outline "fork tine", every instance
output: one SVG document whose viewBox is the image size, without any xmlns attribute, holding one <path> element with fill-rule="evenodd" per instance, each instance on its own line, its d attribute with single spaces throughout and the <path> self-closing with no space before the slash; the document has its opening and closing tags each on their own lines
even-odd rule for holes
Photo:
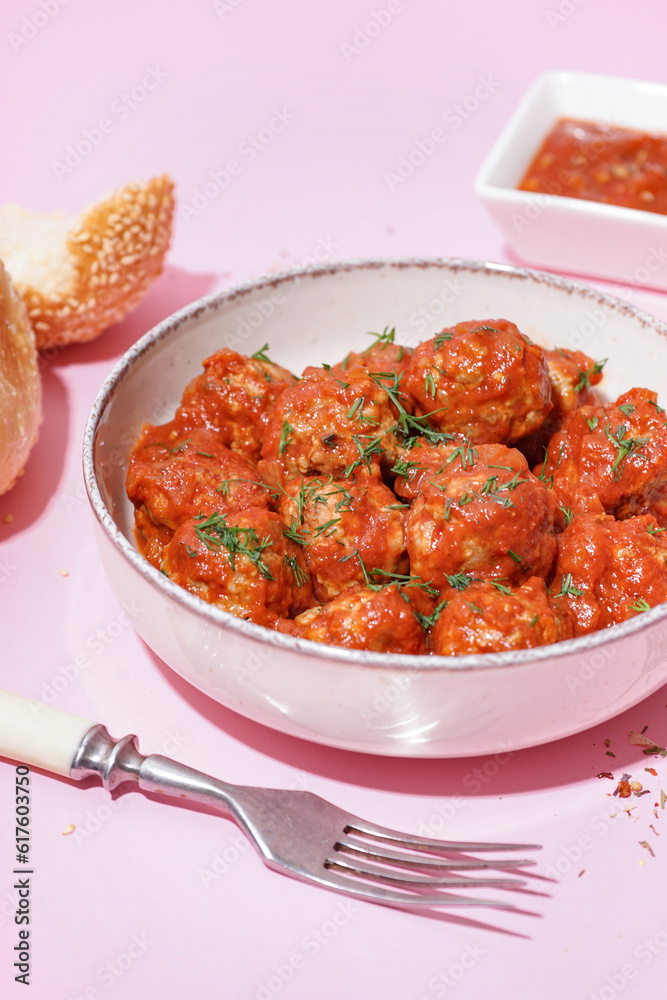
<svg viewBox="0 0 667 1000">
<path fill-rule="evenodd" d="M 520 850 L 524 851 L 541 849 L 541 845 L 531 844 L 491 843 L 443 841 L 415 836 L 366 822 L 358 817 L 349 816 L 344 829 L 344 833 L 351 833 L 369 837 L 376 840 L 385 841 L 414 850 L 433 853 L 462 852 L 511 851 Z"/>
<path fill-rule="evenodd" d="M 347 871 L 361 878 L 377 880 L 385 884 L 410 887 L 417 889 L 443 887 L 467 888 L 484 886 L 495 887 L 521 886 L 526 884 L 525 880 L 508 878 L 471 878 L 456 876 L 449 876 L 399 873 L 374 864 L 354 864 L 346 859 L 336 858 L 330 858 L 325 865 L 329 870 Z"/>
<path fill-rule="evenodd" d="M 535 864 L 535 861 L 528 859 L 454 859 L 442 857 L 417 857 L 406 852 L 398 851 L 390 851 L 362 840 L 357 841 L 350 839 L 338 841 L 335 846 L 336 849 L 354 857 L 389 863 L 417 870 L 467 870 L 512 867 L 516 868 Z"/>
<path fill-rule="evenodd" d="M 421 907 L 490 907 L 502 909 L 515 909 L 515 904 L 510 902 L 482 899 L 471 896 L 461 896 L 450 893 L 440 893 L 428 894 L 412 891 L 386 889 L 379 885 L 363 883 L 333 870 L 327 868 L 326 876 L 318 879 L 320 884 L 354 897 L 377 903 L 406 908 Z"/>
</svg>

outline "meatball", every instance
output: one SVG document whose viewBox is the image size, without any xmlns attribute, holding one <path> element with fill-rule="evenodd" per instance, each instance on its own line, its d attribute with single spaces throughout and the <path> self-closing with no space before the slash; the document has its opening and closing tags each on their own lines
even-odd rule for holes
<svg viewBox="0 0 667 1000">
<path fill-rule="evenodd" d="M 379 576 L 379 582 L 386 582 L 380 571 L 402 573 L 407 567 L 407 555 L 405 545 L 405 508 L 379 478 L 367 477 L 356 482 L 313 477 L 305 477 L 288 483 L 278 509 L 288 536 L 302 545 L 306 565 L 312 579 L 314 594 L 319 601 L 327 602 L 353 583 L 365 583 L 369 573 Z"/>
<path fill-rule="evenodd" d="M 179 422 L 186 428 L 207 428 L 215 431 L 221 444 L 255 462 L 259 460 L 262 443 L 270 414 L 277 399 L 286 387 L 294 384 L 297 380 L 289 371 L 259 356 L 247 357 L 225 348 L 203 361 L 204 372 L 191 381 L 185 389 L 177 415 Z"/>
<path fill-rule="evenodd" d="M 531 342 L 514 324 L 504 320 L 486 320 L 460 323 L 418 346 L 410 359 L 403 386 L 415 401 L 417 414 L 428 415 L 430 423 L 442 430 L 468 435 L 472 441 L 483 443 L 509 443 L 532 432 L 541 426 L 552 407 L 548 368 L 542 349 Z"/>
<path fill-rule="evenodd" d="M 447 586 L 447 576 L 463 572 L 475 577 L 501 579 L 510 584 L 518 584 L 531 576 L 546 577 L 550 572 L 556 552 L 554 529 L 555 497 L 529 470 L 524 457 L 516 450 L 500 445 L 480 445 L 475 448 L 467 444 L 450 449 L 442 472 L 426 479 L 407 517 L 406 536 L 411 571 L 438 589 Z"/>
<path fill-rule="evenodd" d="M 581 635 L 622 622 L 667 600 L 667 541 L 652 517 L 646 515 L 617 520 L 612 515 L 583 513 L 574 517 L 558 539 L 558 552 L 551 592 L 560 594 L 567 599 L 575 620 L 575 635 Z"/>
<path fill-rule="evenodd" d="M 217 513 L 188 520 L 178 529 L 164 551 L 161 568 L 173 581 L 198 596 L 232 614 L 269 627 L 277 627 L 278 619 L 302 612 L 313 605 L 312 589 L 299 546 L 284 536 L 282 523 L 277 514 L 260 507 L 252 507 L 227 515 Z"/>
<path fill-rule="evenodd" d="M 323 607 L 314 608 L 294 618 L 292 633 L 309 640 L 347 648 L 385 653 L 426 654 L 426 639 L 420 616 L 426 616 L 433 611 L 433 601 L 420 587 L 392 584 L 372 589 L 358 586 L 348 588 Z"/>
<path fill-rule="evenodd" d="M 585 406 L 574 411 L 565 421 L 561 430 L 551 438 L 544 462 L 535 470 L 546 482 L 552 481 L 562 515 L 559 526 L 563 527 L 568 515 L 589 510 L 597 497 L 605 511 L 619 519 L 652 512 L 664 523 L 664 502 L 667 498 L 667 423 L 664 410 L 658 406 L 656 394 L 645 389 L 635 388 L 620 396 L 614 403 Z"/>
<path fill-rule="evenodd" d="M 394 427 L 396 415 L 387 393 L 363 368 L 355 367 L 346 371 L 307 367 L 300 382 L 285 390 L 278 401 L 268 425 L 262 451 L 262 476 L 269 481 L 288 480 L 300 475 L 329 475 L 348 478 L 358 469 L 372 470 L 386 451 L 389 460 L 395 453 Z"/>
<path fill-rule="evenodd" d="M 430 633 L 429 644 L 433 654 L 447 656 L 494 652 L 531 648 L 556 642 L 573 637 L 574 627 L 571 612 L 561 599 L 550 598 L 543 578 L 532 577 L 515 589 L 492 581 L 474 582 L 463 590 L 453 589 L 443 592 L 438 618 Z"/>
<path fill-rule="evenodd" d="M 526 456 L 529 464 L 534 465 L 544 458 L 544 453 L 552 435 L 560 429 L 566 416 L 577 408 L 586 405 L 595 405 L 600 402 L 592 387 L 600 382 L 605 361 L 597 362 L 590 358 L 582 352 L 564 348 L 544 349 L 545 358 L 547 362 L 552 390 L 553 407 L 542 426 L 534 433 L 518 441 L 517 445 Z"/>
</svg>

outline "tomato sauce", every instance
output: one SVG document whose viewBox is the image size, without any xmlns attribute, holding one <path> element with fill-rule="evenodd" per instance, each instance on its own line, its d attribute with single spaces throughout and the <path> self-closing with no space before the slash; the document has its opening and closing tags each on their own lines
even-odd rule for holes
<svg viewBox="0 0 667 1000">
<path fill-rule="evenodd" d="M 595 201 L 667 215 L 667 136 L 661 136 L 599 123 L 564 118 L 559 120 L 545 139 L 518 186 L 520 190 L 546 193 Z"/>
</svg>

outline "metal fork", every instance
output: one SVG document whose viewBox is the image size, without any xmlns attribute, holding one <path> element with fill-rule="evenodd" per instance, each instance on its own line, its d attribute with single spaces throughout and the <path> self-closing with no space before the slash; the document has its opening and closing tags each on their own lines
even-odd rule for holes
<svg viewBox="0 0 667 1000">
<path fill-rule="evenodd" d="M 0 691 L 0 753 L 82 781 L 95 774 L 109 792 L 128 782 L 145 791 L 204 804 L 234 819 L 259 852 L 267 866 L 288 875 L 360 899 L 402 908 L 480 906 L 512 908 L 511 902 L 459 895 L 447 890 L 483 887 L 517 887 L 526 883 L 522 879 L 478 877 L 479 869 L 518 868 L 535 863 L 528 859 L 483 860 L 460 856 L 472 852 L 539 850 L 539 845 L 439 841 L 414 836 L 366 822 L 309 792 L 234 786 L 160 755 L 142 756 L 134 734 L 115 741 L 104 727 Z M 9 726 L 9 706 L 14 707 Z"/>
</svg>

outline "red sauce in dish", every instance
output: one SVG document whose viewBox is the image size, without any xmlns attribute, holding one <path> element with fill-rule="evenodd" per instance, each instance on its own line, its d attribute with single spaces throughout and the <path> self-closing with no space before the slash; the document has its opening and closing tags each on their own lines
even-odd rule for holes
<svg viewBox="0 0 667 1000">
<path fill-rule="evenodd" d="M 667 215 L 667 136 L 661 136 L 599 123 L 564 118 L 559 120 L 543 142 L 519 185 L 520 190 L 579 198 Z"/>
</svg>

